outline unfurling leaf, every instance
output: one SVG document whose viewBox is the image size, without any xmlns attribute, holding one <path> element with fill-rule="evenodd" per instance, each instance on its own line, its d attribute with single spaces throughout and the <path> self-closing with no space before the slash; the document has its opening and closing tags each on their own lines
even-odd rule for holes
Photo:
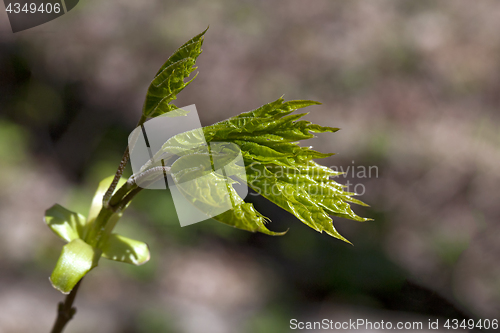
<svg viewBox="0 0 500 333">
<path fill-rule="evenodd" d="M 344 186 L 330 178 L 340 174 L 313 161 L 333 155 L 319 152 L 309 147 L 300 147 L 297 141 L 313 138 L 315 133 L 336 132 L 338 128 L 321 126 L 299 119 L 306 114 L 291 114 L 296 110 L 303 107 L 320 104 L 314 101 L 300 100 L 286 102 L 281 98 L 252 111 L 247 112 L 212 125 L 179 134 L 169 139 L 156 156 L 166 153 L 177 154 L 188 151 L 193 155 L 203 155 L 207 150 L 207 145 L 192 149 L 192 142 L 206 141 L 210 147 L 216 143 L 221 147 L 236 143 L 243 156 L 246 172 L 237 172 L 233 174 L 258 193 L 295 216 L 304 223 L 319 232 L 325 231 L 330 236 L 349 242 L 337 232 L 329 215 L 333 215 L 358 221 L 367 221 L 371 219 L 360 217 L 353 212 L 349 203 L 366 205 L 353 197 L 354 193 L 348 193 L 343 190 Z M 212 169 L 199 163 L 182 163 L 192 158 L 189 154 L 179 158 L 172 166 L 173 177 L 177 180 L 189 174 L 191 179 L 202 176 L 205 181 L 191 182 L 189 186 L 199 186 L 189 190 L 181 191 L 189 201 L 205 212 L 210 212 L 210 201 L 214 208 L 221 205 L 220 195 L 226 192 L 223 187 L 225 176 L 212 173 L 213 180 L 207 178 Z M 217 221 L 250 231 L 258 231 L 269 234 L 276 234 L 265 227 L 266 218 L 256 211 L 252 205 L 243 201 L 233 189 L 231 182 L 227 182 L 233 203 L 233 209 L 213 217 Z M 196 168 L 179 167 L 196 164 Z M 189 193 L 200 193 L 199 199 Z"/>
<path fill-rule="evenodd" d="M 61 238 L 69 242 L 79 238 L 84 238 L 85 225 L 86 221 L 85 217 L 83 215 L 70 211 L 58 204 L 56 204 L 48 209 L 45 214 L 45 222 L 53 232 Z"/>
<path fill-rule="evenodd" d="M 146 243 L 121 236 L 117 234 L 111 234 L 108 239 L 102 250 L 102 256 L 107 259 L 137 265 L 141 265 L 149 261 L 150 257 L 149 249 Z"/>
<path fill-rule="evenodd" d="M 212 218 L 222 223 L 244 230 L 254 232 L 260 232 L 268 235 L 277 236 L 284 235 L 287 231 L 281 232 L 274 232 L 267 229 L 265 225 L 266 222 L 269 222 L 269 219 L 262 215 L 254 208 L 253 204 L 243 202 L 233 208 Z"/>
<path fill-rule="evenodd" d="M 189 176 L 191 181 L 178 186 L 181 192 L 193 205 L 208 213 L 215 212 L 227 203 L 228 199 L 222 199 L 223 194 L 229 193 L 233 208 L 212 218 L 219 221 L 246 230 L 275 234 L 265 227 L 266 218 L 256 211 L 252 205 L 244 202 L 232 188 L 231 181 L 223 182 L 227 175 L 211 173 L 211 167 L 179 168 L 180 165 L 192 165 L 188 152 L 195 155 L 205 154 L 208 146 L 193 146 L 193 142 L 220 143 L 232 143 L 238 146 L 245 162 L 246 174 L 241 180 L 264 197 L 293 214 L 305 224 L 320 232 L 324 231 L 334 237 L 348 241 L 337 232 L 329 215 L 360 221 L 370 220 L 357 216 L 352 210 L 349 203 L 366 205 L 353 197 L 354 193 L 344 192 L 343 186 L 329 178 L 339 174 L 312 161 L 333 155 L 318 152 L 308 147 L 299 146 L 298 141 L 313 138 L 315 133 L 336 132 L 338 128 L 323 126 L 299 119 L 306 114 L 292 114 L 295 110 L 322 103 L 306 100 L 285 101 L 281 98 L 255 110 L 238 115 L 213 125 L 179 134 L 169 139 L 155 156 L 155 160 L 161 160 L 162 154 L 182 156 L 173 164 L 173 176 L 178 180 Z M 177 50 L 159 70 L 148 91 L 144 108 L 144 116 L 153 117 L 178 109 L 171 102 L 188 83 L 183 82 L 192 72 L 203 43 L 204 31 Z"/>
<path fill-rule="evenodd" d="M 159 70 L 149 87 L 143 109 L 143 116 L 148 117 L 155 117 L 177 109 L 177 107 L 170 103 L 177 98 L 177 94 L 185 88 L 192 80 L 184 82 L 196 68 L 195 66 L 197 57 L 201 54 L 204 35 L 208 29 L 187 42 L 176 51 Z"/>
<path fill-rule="evenodd" d="M 54 288 L 66 294 L 70 292 L 73 288 L 90 270 L 96 266 L 100 255 L 100 250 L 93 248 L 82 240 L 80 239 L 75 239 L 64 246 L 55 268 L 52 273 L 50 280 Z"/>
<path fill-rule="evenodd" d="M 106 236 L 100 248 L 94 248 L 84 241 L 92 226 L 94 221 L 102 206 L 102 197 L 114 176 L 101 180 L 91 205 L 88 219 L 80 214 L 71 211 L 57 204 L 47 210 L 44 220 L 54 233 L 69 243 L 64 246 L 62 252 L 50 278 L 54 287 L 64 293 L 69 293 L 79 280 L 93 268 L 97 265 L 101 255 L 107 259 L 138 265 L 146 263 L 150 259 L 149 248 L 145 243 L 127 238 L 116 234 L 110 234 L 112 229 L 122 215 L 122 211 L 116 213 L 111 216 L 105 229 Z M 120 179 L 119 184 L 123 184 L 126 180 Z"/>
<path fill-rule="evenodd" d="M 236 143 L 240 147 L 246 166 L 246 179 L 242 179 L 255 191 L 282 208 L 293 214 L 304 223 L 319 232 L 325 231 L 330 236 L 349 242 L 337 232 L 329 215 L 337 216 L 359 221 L 371 220 L 359 217 L 352 211 L 348 202 L 365 205 L 360 201 L 352 198 L 353 193 L 343 192 L 343 186 L 329 178 L 339 174 L 317 163 L 312 160 L 333 155 L 320 153 L 308 147 L 300 147 L 296 141 L 314 138 L 312 133 L 337 132 L 338 128 L 320 126 L 307 121 L 299 120 L 304 114 L 290 114 L 296 110 L 303 107 L 319 104 L 318 102 L 303 100 L 285 102 L 282 97 L 255 110 L 241 114 L 203 129 L 207 142 L 220 141 Z M 228 212 L 213 218 L 222 222 L 259 231 L 257 227 L 263 219 L 259 216 L 253 218 L 259 222 L 248 227 L 247 215 Z"/>
</svg>

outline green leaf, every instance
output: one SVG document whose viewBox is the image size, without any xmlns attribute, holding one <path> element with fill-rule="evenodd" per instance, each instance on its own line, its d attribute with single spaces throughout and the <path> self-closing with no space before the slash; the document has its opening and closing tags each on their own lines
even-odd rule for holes
<svg viewBox="0 0 500 333">
<path fill-rule="evenodd" d="M 232 143 L 238 145 L 244 160 L 246 170 L 249 177 L 239 177 L 252 188 L 274 203 L 293 214 L 304 223 L 316 230 L 346 241 L 336 230 L 329 215 L 339 216 L 358 221 L 367 221 L 371 219 L 359 217 L 352 210 L 349 203 L 365 205 L 362 201 L 352 198 L 356 194 L 344 192 L 342 185 L 329 178 L 339 174 L 312 161 L 334 155 L 316 151 L 309 147 L 299 146 L 298 141 L 313 138 L 315 133 L 336 132 L 339 128 L 323 126 L 300 119 L 308 113 L 292 114 L 296 110 L 321 103 L 308 100 L 285 101 L 282 97 L 252 111 L 246 112 L 210 126 L 181 133 L 169 139 L 155 155 L 155 160 L 161 160 L 164 156 L 177 159 L 172 166 L 171 173 L 181 192 L 192 204 L 205 212 L 216 211 L 227 204 L 227 192 L 233 209 L 218 215 L 213 219 L 246 230 L 275 234 L 264 227 L 266 220 L 252 205 L 245 203 L 233 190 L 233 181 L 226 176 L 213 172 L 209 160 L 201 159 L 202 163 L 193 163 L 192 159 L 199 159 L 205 155 L 211 155 L 208 148 L 213 142 Z M 149 88 L 144 108 L 144 116 L 152 117 L 176 110 L 176 106 L 169 104 L 188 83 L 183 80 L 190 76 L 200 52 L 206 30 L 178 49 L 160 69 Z M 267 190 L 268 185 L 276 191 L 271 193 Z M 235 171 L 234 176 L 242 175 L 241 171 Z"/>
<path fill-rule="evenodd" d="M 191 154 L 179 158 L 171 167 L 171 174 L 177 188 L 190 203 L 205 214 L 209 216 L 214 216 L 221 212 L 236 206 L 243 202 L 232 186 L 235 181 L 212 170 L 210 159 L 203 155 Z"/>
<path fill-rule="evenodd" d="M 100 182 L 93 198 L 87 219 L 87 223 L 86 227 L 89 231 L 93 226 L 94 222 L 100 211 L 102 207 L 103 196 L 111 184 L 115 176 L 109 176 Z M 102 244 L 105 244 L 107 238 L 123 214 L 123 210 L 114 213 L 109 219 L 106 225 L 104 232 L 104 239 Z M 115 191 L 125 183 L 127 179 L 120 178 L 116 187 Z M 87 238 L 82 237 L 82 239 L 89 241 Z M 127 206 L 131 203 L 129 202 Z"/>
<path fill-rule="evenodd" d="M 196 59 L 202 52 L 201 48 L 207 27 L 205 31 L 191 39 L 178 49 L 166 62 L 160 69 L 151 83 L 148 90 L 145 101 L 143 111 L 143 116 L 148 117 L 155 117 L 177 109 L 177 107 L 170 103 L 177 98 L 177 94 L 181 92 L 193 79 L 187 82 L 183 81 L 195 70 Z"/>
<path fill-rule="evenodd" d="M 267 229 L 265 225 L 270 220 L 258 212 L 251 203 L 245 203 L 243 202 L 232 209 L 213 217 L 214 220 L 234 227 L 240 229 L 252 232 L 259 232 L 274 236 L 278 236 L 286 234 L 287 231 L 281 232 L 274 232 Z"/>
<path fill-rule="evenodd" d="M 256 210 L 251 203 L 245 203 L 232 186 L 236 182 L 228 176 L 236 175 L 244 180 L 244 168 L 235 162 L 235 155 L 239 154 L 239 150 L 235 153 L 234 148 L 222 143 L 212 144 L 210 151 L 215 162 L 214 167 L 208 155 L 208 150 L 205 146 L 206 154 L 201 153 L 185 155 L 176 160 L 171 167 L 171 174 L 178 189 L 192 205 L 215 220 L 243 230 L 254 232 L 260 232 L 270 235 L 281 235 L 285 233 L 269 231 L 265 226 L 267 219 Z M 219 174 L 221 167 L 224 167 L 223 174 Z"/>
<path fill-rule="evenodd" d="M 232 189 L 232 182 L 224 182 L 225 178 L 221 175 L 214 175 L 212 179 L 205 176 L 212 171 L 209 162 L 201 163 L 183 163 L 207 153 L 207 147 L 202 145 L 193 150 L 193 142 L 207 142 L 212 146 L 214 142 L 228 144 L 234 143 L 238 146 L 245 162 L 247 177 L 238 177 L 253 189 L 277 205 L 293 214 L 304 223 L 319 232 L 324 232 L 336 238 L 348 242 L 335 228 L 329 215 L 336 216 L 358 221 L 367 221 L 371 219 L 360 217 L 353 212 L 349 203 L 367 205 L 351 196 L 356 194 L 343 191 L 344 186 L 330 178 L 341 174 L 318 164 L 314 160 L 334 155 L 318 152 L 309 147 L 300 147 L 297 141 L 313 138 L 315 133 L 336 132 L 338 128 L 322 126 L 299 119 L 307 114 L 290 114 L 296 110 L 321 103 L 305 100 L 290 101 L 286 102 L 281 98 L 252 111 L 247 112 L 209 126 L 179 134 L 169 139 L 162 147 L 155 157 L 166 153 L 172 155 L 182 155 L 172 166 L 173 177 L 179 181 L 183 179 L 193 180 L 190 184 L 191 188 L 181 191 L 194 206 L 202 206 L 202 212 L 210 211 L 210 205 L 218 209 L 224 201 L 225 185 Z M 215 217 L 219 221 L 242 229 L 273 234 L 264 226 L 266 219 L 251 205 L 245 203 L 237 194 L 234 198 L 233 209 Z M 192 193 L 198 193 L 199 197 L 194 197 Z M 236 172 L 237 177 L 243 173 Z M 196 178 L 204 177 L 203 181 Z"/>
<path fill-rule="evenodd" d="M 114 233 L 110 235 L 102 250 L 102 256 L 108 259 L 140 266 L 150 260 L 150 252 L 147 244 L 143 242 L 131 239 Z"/>
<path fill-rule="evenodd" d="M 44 221 L 54 233 L 60 237 L 68 242 L 70 242 L 76 239 L 84 237 L 86 220 L 84 216 L 80 214 L 70 211 L 58 204 L 57 204 L 46 210 L 45 215 Z"/>
<path fill-rule="evenodd" d="M 82 240 L 80 239 L 74 239 L 63 247 L 61 254 L 54 269 L 50 278 L 53 287 L 65 294 L 68 294 L 73 288 L 90 270 L 96 266 L 100 255 L 100 251 L 93 248 Z"/>
<path fill-rule="evenodd" d="M 273 175 L 268 169 L 261 165 L 256 164 L 249 168 L 248 176 L 248 185 L 267 199 L 271 201 L 280 207 L 293 214 L 304 223 L 319 232 L 325 231 L 329 235 L 342 240 L 348 242 L 344 237 L 339 234 L 333 225 L 332 220 L 328 215 L 329 211 L 325 211 L 316 198 L 310 195 L 307 190 L 303 185 L 290 183 L 280 180 Z M 328 197 L 328 193 L 320 193 L 319 198 Z M 340 199 L 334 203 L 341 203 L 346 204 Z M 345 217 L 351 218 L 346 215 Z"/>
<path fill-rule="evenodd" d="M 295 110 L 320 103 L 303 100 L 286 102 L 281 98 L 255 110 L 241 114 L 203 129 L 207 142 L 220 141 L 236 143 L 240 148 L 246 165 L 247 179 L 242 179 L 253 189 L 277 205 L 293 214 L 304 223 L 319 232 L 324 232 L 336 238 L 348 242 L 335 228 L 329 214 L 358 221 L 366 221 L 370 220 L 356 215 L 348 203 L 365 204 L 352 197 L 353 193 L 344 192 L 343 186 L 329 178 L 340 174 L 313 161 L 313 159 L 324 158 L 333 155 L 318 152 L 309 147 L 300 147 L 296 141 L 314 138 L 314 133 L 337 132 L 338 128 L 322 126 L 299 119 L 306 114 L 290 114 Z M 229 211 L 223 218 L 224 222 L 233 225 L 242 221 L 234 221 Z M 258 216 L 252 218 L 258 220 Z"/>
</svg>

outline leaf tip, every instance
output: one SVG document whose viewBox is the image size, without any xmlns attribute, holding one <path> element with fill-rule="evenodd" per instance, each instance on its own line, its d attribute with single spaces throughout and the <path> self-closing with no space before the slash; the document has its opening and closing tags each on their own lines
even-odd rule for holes
<svg viewBox="0 0 500 333">
<path fill-rule="evenodd" d="M 148 244 L 146 243 L 145 243 L 147 250 L 147 256 L 141 261 L 137 263 L 137 266 L 140 266 L 146 264 L 151 258 L 151 252 Z"/>
<path fill-rule="evenodd" d="M 284 231 L 282 232 L 275 232 L 267 230 L 269 231 L 270 232 L 266 234 L 273 236 L 284 236 L 289 230 L 289 228 Z"/>
<path fill-rule="evenodd" d="M 62 293 L 62 294 L 67 295 L 70 293 L 72 289 L 68 291 L 66 291 L 61 288 L 56 284 L 52 281 L 52 277 L 49 277 L 49 280 L 53 288 L 57 290 Z"/>
</svg>

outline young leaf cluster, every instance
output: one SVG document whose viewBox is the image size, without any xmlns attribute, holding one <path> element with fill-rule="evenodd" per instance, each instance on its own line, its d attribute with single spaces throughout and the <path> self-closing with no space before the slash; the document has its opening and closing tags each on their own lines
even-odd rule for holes
<svg viewBox="0 0 500 333">
<path fill-rule="evenodd" d="M 111 216 L 106 237 L 101 246 L 91 246 L 88 237 L 102 205 L 102 197 L 114 177 L 109 177 L 100 182 L 89 211 L 88 217 L 71 211 L 57 204 L 48 209 L 45 214 L 45 223 L 55 234 L 68 243 L 64 246 L 55 268 L 52 273 L 50 279 L 54 288 L 64 293 L 69 293 L 77 283 L 81 279 L 91 270 L 96 267 L 101 256 L 107 259 L 137 265 L 143 264 L 149 260 L 150 254 L 148 246 L 143 242 L 128 238 L 115 233 L 111 233 L 112 229 L 123 213 L 119 212 Z"/>
<path fill-rule="evenodd" d="M 308 113 L 292 114 L 296 110 L 321 103 L 307 100 L 285 101 L 281 98 L 255 110 L 241 114 L 202 129 L 180 134 L 168 140 L 159 153 L 178 154 L 189 146 L 193 137 L 208 144 L 215 142 L 237 144 L 244 158 L 246 172 L 233 174 L 267 199 L 294 215 L 305 224 L 320 232 L 324 231 L 331 236 L 347 241 L 335 228 L 330 215 L 361 221 L 370 220 L 358 216 L 351 210 L 350 203 L 366 205 L 353 197 L 354 193 L 345 192 L 342 186 L 330 178 L 340 174 L 313 161 L 330 156 L 307 147 L 299 146 L 298 142 L 313 138 L 315 133 L 336 132 L 339 128 L 325 127 L 300 119 Z M 205 31 L 183 45 L 160 69 L 149 89 L 145 105 L 145 111 L 148 116 L 155 116 L 178 109 L 170 103 L 177 93 L 193 80 L 184 84 L 184 80 L 193 70 L 196 59 L 201 52 Z M 229 192 L 233 205 L 232 209 L 214 217 L 216 220 L 235 227 L 253 232 L 257 231 L 272 235 L 281 235 L 285 232 L 274 232 L 266 229 L 267 218 L 257 211 L 253 205 L 242 200 L 231 185 L 222 183 L 224 176 L 213 172 L 205 183 L 199 183 L 198 193 L 203 193 L 203 198 L 193 198 L 187 190 L 181 191 L 189 201 L 206 211 L 211 209 L 206 206 L 213 202 L 215 208 L 221 193 Z M 189 175 L 193 180 L 196 174 L 208 175 L 202 171 L 191 169 L 187 172 L 178 166 L 185 165 L 189 157 L 183 156 L 172 164 L 173 178 Z M 192 150 L 193 155 L 204 153 Z"/>
<path fill-rule="evenodd" d="M 353 197 L 354 193 L 345 192 L 342 186 L 330 178 L 340 174 L 327 167 L 320 165 L 313 160 L 334 155 L 321 153 L 309 147 L 299 146 L 298 141 L 313 138 L 315 133 L 336 132 L 338 128 L 320 126 L 304 120 L 298 120 L 308 113 L 292 114 L 295 110 L 320 103 L 314 101 L 300 100 L 286 102 L 281 98 L 252 111 L 247 112 L 202 129 L 208 142 L 219 141 L 236 143 L 242 152 L 246 168 L 246 182 L 252 189 L 280 207 L 293 214 L 304 223 L 319 232 L 323 231 L 336 238 L 348 241 L 337 232 L 329 215 L 333 215 L 358 221 L 367 221 L 368 219 L 357 216 L 352 210 L 349 203 L 365 204 Z M 261 229 L 265 219 L 252 207 L 248 211 L 244 211 L 239 214 L 229 213 L 214 217 L 219 221 L 230 224 L 251 220 L 256 222 Z M 273 233 L 263 230 L 257 230 L 267 233 Z M 248 229 L 255 231 L 255 226 Z"/>
<path fill-rule="evenodd" d="M 370 220 L 358 216 L 351 210 L 350 203 L 366 205 L 353 197 L 354 193 L 345 192 L 342 186 L 330 178 L 339 174 L 313 160 L 332 156 L 299 145 L 299 141 L 314 138 L 314 133 L 337 132 L 337 128 L 321 126 L 301 119 L 306 113 L 292 114 L 296 110 L 321 103 L 306 100 L 286 101 L 281 98 L 252 111 L 241 114 L 207 127 L 179 134 L 169 139 L 154 157 L 166 155 L 171 165 L 166 166 L 144 165 L 143 176 L 162 175 L 167 169 L 176 182 L 186 184 L 178 187 L 189 201 L 205 212 L 216 211 L 224 200 L 223 193 L 229 193 L 232 208 L 214 216 L 215 220 L 240 229 L 272 235 L 281 235 L 285 233 L 267 230 L 266 224 L 269 220 L 239 196 L 233 186 L 238 179 L 278 206 L 291 213 L 311 228 L 348 242 L 335 228 L 330 215 L 361 221 Z M 100 183 L 87 218 L 56 205 L 46 211 L 45 222 L 58 236 L 68 242 L 64 247 L 51 277 L 54 287 L 65 293 L 69 293 L 80 279 L 96 266 L 101 256 L 108 259 L 138 265 L 149 261 L 149 249 L 145 243 L 114 234 L 112 230 L 135 195 L 141 190 L 136 183 L 138 175 L 133 175 L 129 181 L 119 180 L 129 156 L 127 150 L 115 176 L 107 178 Z M 174 117 L 186 114 L 172 103 L 180 92 L 193 80 L 185 81 L 195 69 L 196 61 L 200 53 L 206 30 L 187 42 L 173 54 L 159 70 L 150 85 L 145 100 L 140 125 L 148 119 L 163 115 Z M 192 167 L 194 159 L 204 154 L 210 157 L 209 162 L 215 156 L 221 161 L 230 161 L 241 152 L 244 164 L 228 162 L 225 175 L 213 171 L 215 165 L 199 165 Z M 205 141 L 205 146 L 194 149 L 189 145 L 193 138 L 198 142 Z M 163 156 L 156 161 L 165 161 Z M 197 181 L 186 183 L 186 179 Z"/>
</svg>

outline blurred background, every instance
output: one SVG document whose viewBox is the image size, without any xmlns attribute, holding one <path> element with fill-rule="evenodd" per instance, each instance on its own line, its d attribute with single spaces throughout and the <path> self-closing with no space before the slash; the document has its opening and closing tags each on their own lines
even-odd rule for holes
<svg viewBox="0 0 500 333">
<path fill-rule="evenodd" d="M 57 303 L 64 298 L 47 281 L 64 243 L 43 224 L 43 211 L 56 202 L 85 215 L 99 180 L 114 173 L 139 116 L 148 84 L 160 66 L 177 47 L 210 25 L 199 61 L 199 77 L 180 94 L 176 106 L 196 105 L 204 126 L 270 102 L 284 94 L 286 99 L 314 99 L 324 104 L 310 108 L 309 120 L 342 128 L 338 133 L 321 135 L 310 143 L 320 151 L 338 153 L 320 163 L 341 169 L 356 168 L 357 173 L 338 178 L 338 182 L 355 184 L 370 208 L 353 207 L 358 214 L 376 221 L 363 223 L 335 218 L 335 227 L 353 243 L 354 247 L 308 228 L 296 218 L 256 196 L 248 197 L 263 214 L 271 218 L 270 230 L 290 230 L 283 238 L 248 233 L 211 221 L 180 228 L 168 191 L 144 191 L 131 205 L 118 228 L 122 234 L 148 242 L 152 253 L 152 261 L 138 268 L 104 260 L 85 279 L 76 302 L 78 313 L 65 332 L 125 333 L 172 332 L 191 333 L 290 332 L 289 321 L 368 319 L 374 321 L 422 321 L 425 329 L 429 319 L 500 319 L 500 130 L 500 1 L 413 1 L 367 0 L 361 1 L 167 0 L 84 0 L 72 12 L 41 26 L 13 35 L 2 7 L 0 28 L 0 333 L 48 332 L 55 317 Z M 371 177 L 357 172 L 371 166 Z"/>
</svg>

